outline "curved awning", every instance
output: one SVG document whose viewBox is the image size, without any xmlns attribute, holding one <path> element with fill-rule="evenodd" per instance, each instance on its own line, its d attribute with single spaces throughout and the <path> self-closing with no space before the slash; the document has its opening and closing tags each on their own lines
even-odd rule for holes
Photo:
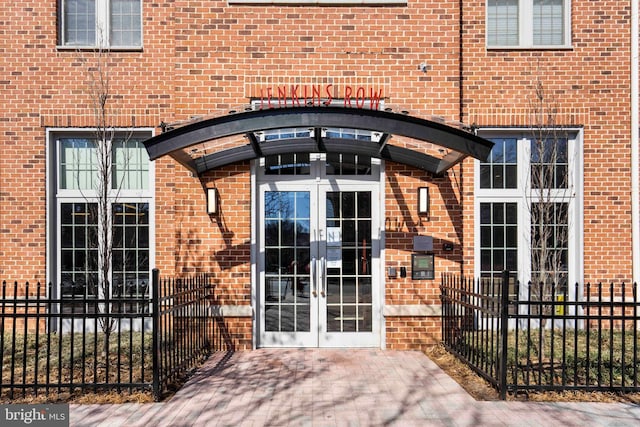
<svg viewBox="0 0 640 427">
<path fill-rule="evenodd" d="M 188 123 L 162 133 L 143 142 L 152 161 L 168 154 L 197 174 L 232 163 L 271 155 L 296 152 L 325 152 L 359 154 L 405 164 L 439 175 L 468 156 L 483 160 L 487 159 L 493 143 L 466 130 L 437 121 L 428 120 L 390 111 L 323 106 L 305 106 L 255 110 L 251 109 L 222 116 Z M 262 133 L 279 129 L 309 129 L 306 134 L 292 132 L 289 137 L 267 139 L 259 137 Z M 333 129 L 364 130 L 375 134 L 375 138 L 355 138 L 350 132 L 332 132 Z M 392 136 L 413 142 L 398 145 L 391 143 Z M 229 137 L 243 136 L 233 144 L 229 144 Z"/>
</svg>

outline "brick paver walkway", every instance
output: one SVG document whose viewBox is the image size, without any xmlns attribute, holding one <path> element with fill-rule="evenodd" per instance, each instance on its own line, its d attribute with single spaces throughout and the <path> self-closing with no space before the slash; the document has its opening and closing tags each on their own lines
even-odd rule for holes
<svg viewBox="0 0 640 427">
<path fill-rule="evenodd" d="M 640 426 L 640 407 L 632 404 L 500 402 L 477 402 L 422 353 L 375 350 L 272 349 L 228 354 L 220 354 L 210 359 L 175 396 L 166 402 L 149 404 L 95 405 L 71 405 L 70 425 L 77 426 L 321 426 L 538 426 Z"/>
</svg>

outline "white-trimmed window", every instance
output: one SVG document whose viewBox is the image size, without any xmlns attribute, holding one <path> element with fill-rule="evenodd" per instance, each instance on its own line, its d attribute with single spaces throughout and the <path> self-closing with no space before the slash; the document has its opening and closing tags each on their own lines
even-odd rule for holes
<svg viewBox="0 0 640 427">
<path fill-rule="evenodd" d="M 571 18 L 570 13 L 571 9 L 570 0 L 487 0 L 486 27 L 486 43 L 488 48 L 546 48 L 569 47 L 571 42 Z"/>
<path fill-rule="evenodd" d="M 68 47 L 80 48 L 85 47 L 130 48 L 134 49 L 142 47 L 142 0 L 59 0 L 60 40 L 60 45 Z"/>
<path fill-rule="evenodd" d="M 99 152 L 94 134 L 83 131 L 52 130 L 48 132 L 49 148 L 49 215 L 50 279 L 58 284 L 59 297 L 69 301 L 62 306 L 62 311 L 80 313 L 93 310 L 96 305 L 80 301 L 105 296 L 100 284 L 104 279 L 99 267 L 101 263 L 99 246 L 103 228 L 108 227 L 111 263 L 108 281 L 110 285 L 110 296 L 114 298 L 144 298 L 149 296 L 153 249 L 153 191 L 151 187 L 153 171 L 142 141 L 152 136 L 151 131 L 114 133 L 114 139 L 107 144 L 111 147 L 112 166 L 107 181 L 108 195 L 106 220 L 102 219 L 97 192 L 100 188 L 101 171 L 98 162 Z M 143 308 L 135 302 L 113 303 L 113 312 L 135 312 Z"/>
<path fill-rule="evenodd" d="M 476 275 L 484 278 L 499 279 L 503 270 L 508 270 L 526 284 L 529 280 L 536 281 L 542 272 L 553 279 L 558 291 L 564 290 L 568 283 L 579 281 L 582 275 L 582 157 L 581 130 L 568 130 L 559 132 L 552 138 L 535 138 L 533 130 L 482 130 L 478 134 L 493 141 L 495 145 L 486 162 L 476 162 L 476 186 L 475 191 L 476 231 L 475 254 Z M 574 289 L 567 289 L 570 295 Z"/>
</svg>

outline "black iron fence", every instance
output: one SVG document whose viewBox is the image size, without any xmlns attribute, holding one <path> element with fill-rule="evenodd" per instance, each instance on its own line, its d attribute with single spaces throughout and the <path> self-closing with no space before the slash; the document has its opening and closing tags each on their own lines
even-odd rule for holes
<svg viewBox="0 0 640 427">
<path fill-rule="evenodd" d="M 63 398 L 79 393 L 117 391 L 144 391 L 153 393 L 153 397 L 157 400 L 174 387 L 212 351 L 216 351 L 215 321 L 210 305 L 213 298 L 213 289 L 208 274 L 182 279 L 160 279 L 158 270 L 154 270 L 150 297 L 141 297 L 137 294 L 100 297 L 96 298 L 85 294 L 71 296 L 55 297 L 53 285 L 2 283 L 0 306 L 0 399 L 12 399 L 55 394 Z"/>
<path fill-rule="evenodd" d="M 211 308 L 214 294 L 209 275 L 205 274 L 185 279 L 160 279 L 158 270 L 153 270 L 154 289 L 158 289 L 160 296 L 154 300 L 153 312 L 158 314 L 154 318 L 154 357 L 154 396 L 158 399 L 161 394 L 178 386 L 187 373 L 199 365 L 213 351 L 222 349 L 215 345 L 215 320 Z"/>
<path fill-rule="evenodd" d="M 503 400 L 508 393 L 535 391 L 562 391 L 566 390 L 628 392 L 640 392 L 640 374 L 639 370 L 640 348 L 638 333 L 640 326 L 640 307 L 636 285 L 620 284 L 575 285 L 573 289 L 537 286 L 530 283 L 522 285 L 506 272 L 500 281 L 476 280 L 447 275 L 443 275 L 441 289 L 443 342 L 448 349 L 498 389 Z"/>
</svg>

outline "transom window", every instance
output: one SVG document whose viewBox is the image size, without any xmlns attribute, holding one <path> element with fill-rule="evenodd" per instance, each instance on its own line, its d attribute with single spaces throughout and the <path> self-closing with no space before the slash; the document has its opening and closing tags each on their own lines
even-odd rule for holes
<svg viewBox="0 0 640 427">
<path fill-rule="evenodd" d="M 59 0 L 60 42 L 61 46 L 78 47 L 87 47 L 138 48 L 142 46 L 142 0 Z"/>
<path fill-rule="evenodd" d="M 531 140 L 531 187 L 535 189 L 566 189 L 568 185 L 568 150 L 566 138 L 545 138 Z"/>
<path fill-rule="evenodd" d="M 95 139 L 91 138 L 80 138 L 71 137 L 59 139 L 59 190 L 95 190 L 99 178 L 98 151 Z M 112 163 L 110 183 L 112 189 L 146 190 L 149 186 L 148 177 L 149 164 L 148 155 L 140 139 L 116 139 L 111 144 L 113 153 L 111 157 Z"/>
<path fill-rule="evenodd" d="M 265 159 L 265 164 L 264 173 L 267 175 L 310 175 L 310 162 L 309 153 L 289 153 L 287 154 L 268 156 Z"/>
<path fill-rule="evenodd" d="M 544 47 L 568 47 L 570 43 L 570 0 L 487 0 L 486 32 L 487 46 L 491 48 L 500 48 L 517 47 L 521 48 Z"/>
<path fill-rule="evenodd" d="M 371 156 L 346 153 L 326 153 L 324 156 L 326 160 L 325 169 L 326 175 L 371 175 Z M 265 175 L 309 175 L 311 171 L 311 158 L 310 153 L 293 153 L 274 155 L 265 157 Z M 316 128 L 284 128 L 280 129 L 267 130 L 255 133 L 256 139 L 260 142 L 306 138 L 314 138 Z M 381 137 L 380 133 L 361 129 L 335 128 L 327 128 L 321 130 L 323 138 L 331 138 L 379 142 Z"/>
<path fill-rule="evenodd" d="M 495 145 L 491 152 L 490 156 L 486 162 L 482 162 L 480 166 L 480 187 L 496 189 L 501 188 L 517 188 L 517 140 L 514 138 L 495 138 L 493 141 Z"/>
</svg>

